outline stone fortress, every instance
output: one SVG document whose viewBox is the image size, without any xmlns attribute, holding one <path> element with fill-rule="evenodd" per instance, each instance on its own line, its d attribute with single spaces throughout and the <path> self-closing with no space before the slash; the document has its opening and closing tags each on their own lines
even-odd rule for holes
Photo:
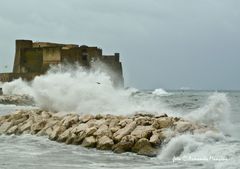
<svg viewBox="0 0 240 169">
<path fill-rule="evenodd" d="M 15 79 L 21 78 L 25 80 L 31 80 L 35 77 L 43 74 L 47 72 L 50 67 L 50 65 L 54 65 L 64 63 L 68 63 L 72 64 L 76 63 L 87 68 L 91 68 L 90 62 L 95 60 L 99 60 L 112 70 L 112 73 L 109 74 L 115 86 L 123 86 L 123 80 L 122 65 L 119 60 L 120 56 L 118 52 L 113 55 L 102 55 L 102 49 L 95 47 L 91 47 L 83 45 L 79 46 L 75 44 L 64 44 L 44 42 L 34 42 L 30 40 L 16 40 L 16 50 L 14 64 L 12 73 L 0 73 L 0 82 L 9 82 Z"/>
</svg>

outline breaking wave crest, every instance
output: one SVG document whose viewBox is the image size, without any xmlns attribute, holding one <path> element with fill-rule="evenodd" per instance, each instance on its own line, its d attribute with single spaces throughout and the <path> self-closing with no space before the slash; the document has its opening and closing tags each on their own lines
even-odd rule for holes
<svg viewBox="0 0 240 169">
<path fill-rule="evenodd" d="M 39 107 L 53 111 L 87 113 L 97 113 L 126 114 L 133 113 L 137 111 L 160 112 L 164 112 L 164 107 L 162 103 L 158 101 L 154 101 L 153 99 L 140 99 L 131 97 L 134 92 L 133 90 L 116 89 L 112 84 L 112 82 L 108 74 L 100 69 L 95 68 L 90 70 L 87 70 L 80 66 L 72 67 L 57 66 L 52 68 L 46 75 L 38 76 L 31 82 L 26 82 L 20 79 L 14 81 L 3 85 L 3 92 L 6 94 L 26 94 L 32 96 Z"/>
<path fill-rule="evenodd" d="M 159 89 L 156 89 L 151 93 L 158 96 L 167 96 L 171 94 L 169 93 L 163 89 L 161 88 L 157 88 Z"/>
<path fill-rule="evenodd" d="M 198 134 L 194 134 L 186 133 L 181 135 L 177 135 L 168 142 L 163 145 L 159 153 L 158 159 L 164 160 L 173 160 L 182 162 L 186 161 L 188 162 L 195 161 L 204 162 L 204 163 L 213 161 L 217 162 L 214 167 L 216 168 L 233 167 L 239 166 L 238 158 L 240 157 L 238 152 L 239 142 L 239 135 L 236 135 L 237 132 L 233 125 L 230 122 L 229 117 L 231 113 L 230 105 L 226 94 L 222 93 L 213 93 L 207 100 L 206 104 L 202 107 L 186 115 L 185 117 L 192 121 L 210 126 L 218 130 L 215 131 L 208 131 L 204 133 Z"/>
</svg>

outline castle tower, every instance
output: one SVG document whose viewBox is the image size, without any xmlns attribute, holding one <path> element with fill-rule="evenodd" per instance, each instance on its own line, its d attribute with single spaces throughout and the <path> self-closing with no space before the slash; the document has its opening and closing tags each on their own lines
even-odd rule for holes
<svg viewBox="0 0 240 169">
<path fill-rule="evenodd" d="M 32 48 L 32 46 L 33 42 L 30 40 L 16 40 L 16 47 L 15 58 L 14 62 L 13 73 L 20 73 L 20 66 L 21 50 L 23 48 Z"/>
</svg>

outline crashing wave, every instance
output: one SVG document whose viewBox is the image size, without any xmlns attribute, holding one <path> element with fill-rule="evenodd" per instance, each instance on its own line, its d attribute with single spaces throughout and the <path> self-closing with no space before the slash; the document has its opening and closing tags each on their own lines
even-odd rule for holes
<svg viewBox="0 0 240 169">
<path fill-rule="evenodd" d="M 151 93 L 158 96 L 167 96 L 171 94 L 166 91 L 160 88 L 158 89 L 156 89 Z"/>
</svg>

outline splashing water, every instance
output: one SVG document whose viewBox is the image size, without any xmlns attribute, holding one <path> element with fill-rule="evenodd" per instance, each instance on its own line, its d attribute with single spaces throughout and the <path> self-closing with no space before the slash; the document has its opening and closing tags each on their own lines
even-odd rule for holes
<svg viewBox="0 0 240 169">
<path fill-rule="evenodd" d="M 230 108 L 230 104 L 228 100 L 227 95 L 224 93 L 214 93 L 214 94 L 210 96 L 207 100 L 207 103 L 202 107 L 186 115 L 186 118 L 191 119 L 189 120 L 195 121 L 199 123 L 203 123 L 209 126 L 215 127 L 226 134 L 231 134 L 233 127 L 230 122 L 229 116 L 231 112 Z"/>
<path fill-rule="evenodd" d="M 133 99 L 131 96 L 133 92 L 132 90 L 117 89 L 113 87 L 112 82 L 107 73 L 96 68 L 89 70 L 87 70 L 80 66 L 72 67 L 57 66 L 52 68 L 47 74 L 37 77 L 31 82 L 25 82 L 20 79 L 14 81 L 3 85 L 3 92 L 6 94 L 27 94 L 33 97 L 37 105 L 42 108 L 54 111 L 86 113 L 100 113 L 123 114 L 133 113 L 137 111 L 160 112 L 164 112 L 164 105 L 158 101 L 143 99 Z"/>
<path fill-rule="evenodd" d="M 231 107 L 226 94 L 224 93 L 213 93 L 207 100 L 206 104 L 202 107 L 184 116 L 184 117 L 189 119 L 198 123 L 203 123 L 218 129 L 218 131 L 208 131 L 204 133 L 198 134 L 192 134 L 186 133 L 181 135 L 177 135 L 168 142 L 163 145 L 159 153 L 158 158 L 162 160 L 170 160 L 183 162 L 195 162 L 212 165 L 216 168 L 226 168 L 233 166 L 234 169 L 239 163 L 237 159 L 239 158 L 239 138 L 236 134 L 237 130 L 230 122 L 229 117 L 231 113 Z"/>
<path fill-rule="evenodd" d="M 156 89 L 151 93 L 158 96 L 167 96 L 171 94 L 166 91 L 160 88 L 158 89 Z"/>
</svg>

